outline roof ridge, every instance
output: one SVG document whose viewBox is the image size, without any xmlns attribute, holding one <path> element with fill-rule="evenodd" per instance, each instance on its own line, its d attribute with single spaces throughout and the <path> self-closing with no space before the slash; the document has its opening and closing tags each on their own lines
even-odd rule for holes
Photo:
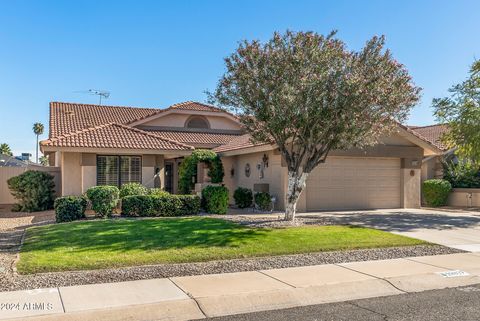
<svg viewBox="0 0 480 321">
<path fill-rule="evenodd" d="M 411 127 L 416 127 L 411 129 L 413 129 L 413 130 L 421 128 L 420 129 L 431 127 L 442 126 L 446 126 L 449 124 L 443 123 L 438 123 L 440 124 L 435 124 L 423 126 L 408 126 Z"/>
<path fill-rule="evenodd" d="M 144 131 L 140 129 L 122 124 L 116 123 L 112 123 L 111 125 L 117 126 L 130 130 L 137 132 L 141 134 L 155 138 L 161 139 L 178 145 L 184 147 L 191 149 L 194 149 L 194 147 L 177 141 L 158 135 Z"/>
<path fill-rule="evenodd" d="M 398 124 L 399 125 L 408 132 L 421 139 L 431 145 L 440 150 L 443 150 L 443 148 L 439 145 L 436 143 L 431 141 L 424 136 L 417 132 L 413 129 L 406 125 L 397 122 Z"/>
<path fill-rule="evenodd" d="M 147 109 L 150 110 L 162 110 L 161 108 L 157 107 L 146 107 L 134 106 L 114 105 L 108 105 L 90 104 L 82 103 L 70 102 L 52 101 L 49 103 L 51 108 L 53 105 L 58 104 L 69 105 L 73 107 L 76 106 L 84 106 L 103 107 L 123 108 Z"/>
</svg>

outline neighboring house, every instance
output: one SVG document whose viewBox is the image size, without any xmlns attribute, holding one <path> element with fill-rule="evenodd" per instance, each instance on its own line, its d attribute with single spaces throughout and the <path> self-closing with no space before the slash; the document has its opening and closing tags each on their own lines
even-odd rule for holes
<svg viewBox="0 0 480 321">
<path fill-rule="evenodd" d="M 252 144 L 249 136 L 245 134 L 236 116 L 213 106 L 195 102 L 185 102 L 161 109 L 106 106 L 54 102 L 50 104 L 49 139 L 40 142 L 42 152 L 49 156 L 51 164 L 61 168 L 61 195 L 81 194 L 92 186 L 106 184 L 120 185 L 127 182 L 140 182 L 148 187 L 157 186 L 175 194 L 178 188 L 178 167 L 184 157 L 188 155 L 196 148 L 206 148 L 215 150 L 222 158 L 225 170 L 224 183 L 232 193 L 236 187 L 245 187 L 257 190 L 268 190 L 277 200 L 275 209 L 283 209 L 287 180 L 287 169 L 276 147 L 268 144 Z M 380 144 L 364 150 L 332 151 L 326 162 L 312 172 L 297 207 L 298 211 L 308 211 L 330 209 L 354 209 L 420 207 L 421 164 L 423 158 L 443 154 L 441 148 L 406 126 L 400 125 L 394 135 L 383 138 Z"/>
<path fill-rule="evenodd" d="M 0 155 L 0 167 L 26 167 L 30 165 L 37 165 L 37 164 L 30 161 L 28 155 L 32 156 L 30 155 L 32 154 L 24 153 L 23 152 L 22 156 L 12 156 L 1 154 Z"/>
<path fill-rule="evenodd" d="M 422 161 L 422 182 L 428 179 L 439 178 L 443 178 L 443 167 L 442 162 L 445 157 L 452 155 L 456 148 L 451 149 L 446 146 L 442 141 L 442 135 L 448 130 L 448 126 L 445 124 L 434 124 L 436 125 L 422 126 L 408 126 L 426 140 L 440 149 L 442 153 L 438 155 L 425 156 Z"/>
</svg>

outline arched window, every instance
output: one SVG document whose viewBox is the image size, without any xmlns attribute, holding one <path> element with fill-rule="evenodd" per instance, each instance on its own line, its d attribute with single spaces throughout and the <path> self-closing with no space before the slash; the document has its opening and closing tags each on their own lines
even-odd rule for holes
<svg viewBox="0 0 480 321">
<path fill-rule="evenodd" d="M 199 116 L 192 116 L 194 117 L 190 117 L 187 121 L 185 127 L 190 128 L 196 128 L 207 129 L 209 128 L 209 124 L 206 118 Z"/>
</svg>

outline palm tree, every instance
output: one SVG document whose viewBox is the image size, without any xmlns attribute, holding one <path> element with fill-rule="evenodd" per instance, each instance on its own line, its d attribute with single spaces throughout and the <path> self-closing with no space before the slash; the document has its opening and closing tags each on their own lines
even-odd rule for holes
<svg viewBox="0 0 480 321">
<path fill-rule="evenodd" d="M 44 131 L 44 125 L 41 123 L 38 122 L 33 125 L 33 131 L 36 136 L 37 140 L 36 147 L 36 163 L 38 163 L 38 153 L 39 139 L 39 135 L 42 135 Z"/>
<path fill-rule="evenodd" d="M 43 156 L 40 157 L 40 164 L 44 166 L 48 166 L 49 162 L 49 160 L 48 156 L 43 155 Z"/>
<path fill-rule="evenodd" d="M 10 147 L 7 143 L 3 143 L 1 144 L 0 145 L 0 154 L 7 155 L 7 156 L 11 156 L 13 155 Z"/>
</svg>

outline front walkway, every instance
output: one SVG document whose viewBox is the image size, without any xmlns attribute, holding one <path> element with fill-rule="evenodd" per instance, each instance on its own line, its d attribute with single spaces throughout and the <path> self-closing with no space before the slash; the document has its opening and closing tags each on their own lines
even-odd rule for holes
<svg viewBox="0 0 480 321">
<path fill-rule="evenodd" d="M 185 320 L 277 309 L 392 295 L 476 284 L 480 283 L 480 253 L 463 253 L 457 254 L 334 264 L 221 274 L 190 276 L 101 284 L 97 284 L 0 293 L 1 310 L 0 319 L 44 320 Z"/>
</svg>

